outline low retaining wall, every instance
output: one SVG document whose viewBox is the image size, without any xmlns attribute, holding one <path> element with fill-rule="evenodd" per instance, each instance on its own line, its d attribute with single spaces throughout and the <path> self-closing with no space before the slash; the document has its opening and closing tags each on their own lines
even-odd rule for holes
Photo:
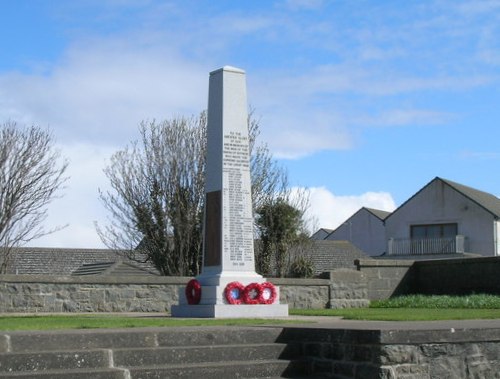
<svg viewBox="0 0 500 379">
<path fill-rule="evenodd" d="M 475 258 L 429 261 L 415 262 L 413 269 L 414 275 L 414 280 L 412 288 L 412 292 L 416 292 L 424 294 L 438 294 L 465 295 L 475 293 L 500 294 L 499 277 L 500 279 L 500 257 L 485 257 L 481 258 Z"/>
<path fill-rule="evenodd" d="M 396 260 L 382 259 L 378 260 L 372 259 L 362 259 L 354 261 L 358 270 L 364 274 L 367 282 L 367 299 L 374 300 L 386 299 L 390 297 L 407 293 L 412 290 L 413 280 L 413 267 L 414 261 L 406 260 Z"/>
<path fill-rule="evenodd" d="M 36 275 L 0 275 L 0 312 L 6 313 L 19 312 L 169 312 L 172 305 L 178 303 L 178 293 L 186 284 L 190 278 L 184 277 L 132 276 L 122 277 L 102 276 L 64 277 Z M 328 279 L 269 279 L 280 288 L 280 302 L 287 304 L 292 308 L 326 308 L 331 306 L 331 294 L 349 297 L 341 305 L 335 302 L 334 306 L 357 306 L 368 302 L 360 298 L 366 294 L 362 284 L 356 283 L 349 289 L 349 275 L 344 272 L 344 284 Z M 353 270 L 351 280 L 356 280 L 361 274 Z"/>
<path fill-rule="evenodd" d="M 500 287 L 497 282 L 500 277 L 500 257 L 480 257 L 478 258 L 462 258 L 427 260 L 423 261 L 378 259 L 362 259 L 354 261 L 358 270 L 365 274 L 367 285 L 367 298 L 371 300 L 385 299 L 394 296 L 406 294 L 436 294 L 465 295 L 475 293 L 500 294 Z"/>
<path fill-rule="evenodd" d="M 342 378 L 346 379 L 375 378 L 394 379 L 398 378 L 413 379 L 472 378 L 500 378 L 500 328 L 488 328 L 476 329 L 472 328 L 435 330 L 369 330 L 294 328 L 286 328 L 280 339 L 284 341 L 295 341 L 301 344 L 302 356 L 308 363 L 310 375 L 316 375 L 326 378 Z"/>
</svg>

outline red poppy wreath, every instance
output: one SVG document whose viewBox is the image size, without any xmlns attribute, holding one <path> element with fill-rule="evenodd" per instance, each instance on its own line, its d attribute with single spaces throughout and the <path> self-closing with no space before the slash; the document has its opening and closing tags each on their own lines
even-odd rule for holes
<svg viewBox="0 0 500 379">
<path fill-rule="evenodd" d="M 262 304 L 273 304 L 276 298 L 277 294 L 276 287 L 270 282 L 265 282 L 260 285 L 261 289 L 260 295 L 259 298 L 259 303 Z"/>
<path fill-rule="evenodd" d="M 259 304 L 259 300 L 262 291 L 261 286 L 259 283 L 249 283 L 245 288 L 243 292 L 243 302 L 250 305 L 255 304 Z"/>
<path fill-rule="evenodd" d="M 245 287 L 240 282 L 234 281 L 235 282 L 230 282 L 225 288 L 224 294 L 227 301 L 230 304 L 238 305 L 242 303 L 242 297 Z"/>
<path fill-rule="evenodd" d="M 187 301 L 189 305 L 195 305 L 200 303 L 201 297 L 201 286 L 198 280 L 194 279 L 191 279 L 188 283 L 185 289 L 185 294 Z"/>
</svg>

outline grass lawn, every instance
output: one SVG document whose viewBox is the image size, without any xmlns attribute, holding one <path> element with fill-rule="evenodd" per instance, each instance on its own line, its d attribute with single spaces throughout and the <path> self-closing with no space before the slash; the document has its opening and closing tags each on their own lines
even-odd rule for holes
<svg viewBox="0 0 500 379">
<path fill-rule="evenodd" d="M 430 308 L 361 308 L 359 309 L 318 309 L 296 310 L 291 310 L 290 314 L 296 315 L 313 316 L 335 316 L 353 320 L 392 321 L 422 321 L 445 320 L 482 319 L 500 319 L 500 309 L 478 309 L 444 308 L 442 309 Z"/>
<path fill-rule="evenodd" d="M 19 316 L 0 316 L 0 330 L 43 330 L 66 329 L 116 328 L 153 327 L 207 326 L 218 326 L 222 325 L 226 326 L 239 325 L 239 326 L 280 324 L 297 321 L 270 319 L 186 319 L 166 317 L 124 317 L 113 315 L 104 315 L 90 314 L 88 315 L 49 315 L 45 316 L 41 315 Z"/>
</svg>

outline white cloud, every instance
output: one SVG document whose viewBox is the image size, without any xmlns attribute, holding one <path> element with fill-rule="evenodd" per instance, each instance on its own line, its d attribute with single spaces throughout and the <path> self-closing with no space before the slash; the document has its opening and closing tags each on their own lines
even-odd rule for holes
<svg viewBox="0 0 500 379">
<path fill-rule="evenodd" d="M 109 187 L 103 169 L 112 153 L 118 149 L 114 147 L 82 144 L 60 146 L 62 155 L 68 158 L 70 162 L 67 173 L 70 178 L 66 185 L 67 188 L 63 191 L 64 196 L 53 201 L 48 208 L 48 217 L 45 228 L 49 230 L 58 226 L 69 225 L 62 230 L 30 242 L 30 246 L 47 247 L 94 248 L 104 248 L 94 228 L 94 221 L 101 221 L 105 219 L 105 211 L 98 199 L 98 188 L 105 189 Z"/>
<path fill-rule="evenodd" d="M 128 142 L 134 134 L 140 121 L 147 118 L 166 118 L 174 116 L 197 113 L 206 107 L 206 91 L 202 91 L 208 81 L 208 72 L 198 65 L 188 62 L 180 57 L 173 51 L 159 47 L 152 48 L 140 45 L 139 41 L 107 40 L 73 46 L 66 54 L 48 73 L 27 75 L 18 73 L 8 73 L 0 76 L 0 119 L 12 119 L 27 123 L 49 125 L 54 129 L 60 140 L 70 140 L 119 143 Z"/>
<path fill-rule="evenodd" d="M 362 207 L 366 207 L 388 211 L 393 211 L 396 207 L 395 203 L 390 193 L 384 192 L 367 192 L 360 195 L 348 195 L 340 196 L 336 195 L 324 187 L 314 187 L 309 189 L 310 193 L 310 208 L 306 217 L 314 221 L 314 224 L 309 226 L 312 228 L 322 228 L 335 229 Z M 309 230 L 313 232 L 316 230 Z"/>
</svg>

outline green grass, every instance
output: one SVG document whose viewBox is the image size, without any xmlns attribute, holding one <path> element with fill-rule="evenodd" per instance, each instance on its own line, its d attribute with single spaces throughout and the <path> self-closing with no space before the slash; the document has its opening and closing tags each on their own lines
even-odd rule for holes
<svg viewBox="0 0 500 379">
<path fill-rule="evenodd" d="M 47 316 L 39 315 L 31 316 L 0 316 L 0 330 L 40 330 L 73 329 L 108 328 L 160 327 L 202 326 L 223 326 L 241 325 L 239 326 L 281 324 L 294 321 L 271 319 L 185 319 L 166 317 L 122 317 L 114 315 L 53 315 Z"/>
<path fill-rule="evenodd" d="M 290 314 L 310 316 L 333 316 L 342 317 L 346 319 L 361 320 L 415 321 L 450 320 L 477 319 L 493 319 L 500 318 L 500 296 L 477 294 L 479 295 L 461 296 L 435 296 L 413 295 L 402 296 L 380 301 L 375 301 L 371 303 L 369 308 L 352 309 L 325 309 L 303 310 L 292 310 Z"/>
<path fill-rule="evenodd" d="M 345 319 L 354 320 L 389 321 L 425 321 L 448 320 L 481 319 L 495 319 L 500 318 L 500 309 L 472 309 L 450 308 L 439 309 L 435 308 L 360 308 L 354 309 L 321 309 L 291 310 L 290 314 L 296 315 L 313 316 L 322 316 L 341 317 Z"/>
<path fill-rule="evenodd" d="M 390 299 L 379 301 L 375 301 L 370 304 L 370 308 L 434 308 L 438 309 L 449 308 L 474 309 L 500 309 L 500 296 L 481 294 L 473 294 L 475 295 L 463 296 L 449 296 L 445 295 L 437 296 L 411 295 L 395 297 Z"/>
</svg>

